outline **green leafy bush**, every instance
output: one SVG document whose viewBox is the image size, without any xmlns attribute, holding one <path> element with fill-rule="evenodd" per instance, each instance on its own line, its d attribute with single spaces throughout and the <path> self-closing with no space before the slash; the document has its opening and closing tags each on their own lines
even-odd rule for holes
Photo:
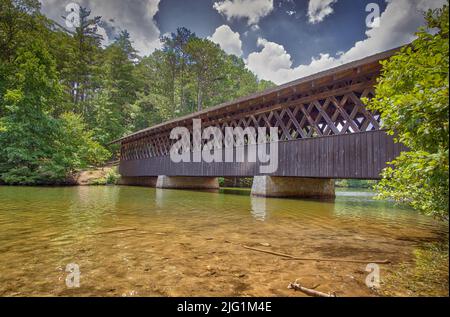
<svg viewBox="0 0 450 317">
<path fill-rule="evenodd" d="M 118 173 L 116 168 L 112 168 L 107 174 L 105 179 L 105 183 L 109 185 L 113 185 L 117 184 L 117 183 L 120 178 L 120 174 Z"/>
<path fill-rule="evenodd" d="M 392 162 L 392 166 L 384 169 L 382 181 L 376 186 L 380 198 L 392 198 L 399 203 L 405 203 L 426 214 L 432 215 L 448 220 L 449 192 L 449 143 L 449 37 L 448 4 L 441 9 L 430 11 L 426 14 L 429 29 L 421 29 L 417 34 L 417 39 L 409 46 L 405 47 L 388 61 L 383 62 L 383 71 L 376 87 L 376 98 L 367 102 L 370 109 L 377 111 L 381 114 L 383 128 L 387 129 L 391 135 L 395 135 L 395 139 L 408 147 L 411 151 L 403 153 Z"/>
</svg>

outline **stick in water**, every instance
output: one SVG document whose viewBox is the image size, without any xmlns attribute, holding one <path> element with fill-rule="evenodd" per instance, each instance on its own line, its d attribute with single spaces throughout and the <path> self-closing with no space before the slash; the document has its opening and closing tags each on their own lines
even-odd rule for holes
<svg viewBox="0 0 450 317">
<path fill-rule="evenodd" d="M 96 233 L 96 235 L 107 234 L 120 232 L 133 231 L 138 230 L 135 228 L 120 228 L 122 229 L 117 229 L 108 231 L 100 232 Z"/>
<path fill-rule="evenodd" d="M 267 250 L 260 249 L 251 247 L 245 245 L 241 245 L 246 249 L 261 252 L 274 255 L 280 256 L 286 258 L 287 260 L 306 261 L 313 261 L 334 262 L 355 263 L 361 263 L 365 264 L 366 263 L 384 264 L 388 264 L 391 262 L 388 260 L 363 260 L 341 259 L 335 259 L 313 258 L 305 258 L 297 257 L 287 254 L 280 253 Z"/>
<path fill-rule="evenodd" d="M 296 291 L 300 291 L 309 296 L 316 297 L 336 297 L 336 294 L 334 293 L 325 293 L 304 287 L 299 284 L 296 279 L 296 281 L 294 283 L 290 283 L 288 287 L 288 289 L 292 289 Z"/>
</svg>

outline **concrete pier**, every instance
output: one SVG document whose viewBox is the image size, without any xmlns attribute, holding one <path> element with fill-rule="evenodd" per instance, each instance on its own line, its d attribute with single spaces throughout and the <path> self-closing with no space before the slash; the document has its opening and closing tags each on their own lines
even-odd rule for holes
<svg viewBox="0 0 450 317">
<path fill-rule="evenodd" d="M 220 188 L 219 183 L 217 177 L 179 177 L 163 176 L 163 175 L 158 177 L 156 188 L 173 189 L 196 189 L 203 190 L 218 189 Z"/>
<path fill-rule="evenodd" d="M 307 198 L 330 199 L 335 198 L 335 188 L 333 179 L 319 179 L 311 178 L 289 177 L 254 176 L 254 179 L 252 189 L 252 195 L 264 197 L 285 198 Z"/>
</svg>

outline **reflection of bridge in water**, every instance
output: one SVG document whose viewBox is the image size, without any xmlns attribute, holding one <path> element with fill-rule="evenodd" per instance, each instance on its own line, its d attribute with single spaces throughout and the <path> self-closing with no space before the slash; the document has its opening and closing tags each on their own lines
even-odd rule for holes
<svg viewBox="0 0 450 317">
<path fill-rule="evenodd" d="M 218 187 L 217 177 L 254 177 L 253 194 L 271 197 L 299 196 L 304 197 L 334 197 L 333 179 L 379 179 L 381 170 L 405 148 L 397 143 L 380 128 L 380 114 L 369 111 L 361 101 L 374 96 L 374 85 L 381 69 L 380 61 L 389 58 L 397 50 L 392 50 L 294 81 L 290 83 L 211 108 L 134 133 L 116 141 L 121 144 L 121 151 L 119 171 L 122 176 L 122 184 L 154 186 L 161 188 L 178 188 L 201 189 Z M 210 163 L 202 162 L 173 162 L 170 157 L 171 146 L 177 141 L 169 138 L 173 128 L 184 127 L 193 132 L 192 119 L 201 119 L 203 128 L 212 127 L 218 128 L 225 134 L 226 128 L 278 128 L 278 170 L 267 175 L 261 174 L 260 169 L 267 162 L 248 160 L 249 153 L 255 150 L 256 145 L 244 145 L 244 160 L 237 160 L 236 153 L 233 162 L 225 162 L 225 148 L 213 149 L 223 160 Z"/>
</svg>

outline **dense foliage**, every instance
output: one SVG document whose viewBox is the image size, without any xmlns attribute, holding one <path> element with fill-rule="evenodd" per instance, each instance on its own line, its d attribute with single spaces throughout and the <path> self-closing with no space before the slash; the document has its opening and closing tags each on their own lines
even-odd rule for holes
<svg viewBox="0 0 450 317">
<path fill-rule="evenodd" d="M 215 105 L 272 86 L 270 82 L 260 81 L 246 68 L 242 59 L 226 53 L 209 40 L 201 39 L 184 27 L 169 36 L 162 38 L 163 48 L 146 57 L 139 57 L 127 31 L 122 31 L 111 45 L 102 47 L 102 38 L 96 30 L 102 22 L 102 17 L 92 17 L 89 10 L 85 8 L 81 9 L 80 26 L 71 31 L 41 15 L 39 0 L 0 0 L 0 182 L 11 184 L 52 184 L 62 182 L 75 171 L 91 165 L 99 165 L 112 156 L 106 148 L 108 143 L 126 134 L 172 118 Z"/>
<path fill-rule="evenodd" d="M 369 107 L 381 113 L 383 127 L 388 129 L 391 134 L 395 134 L 397 140 L 407 146 L 411 150 L 401 154 L 383 173 L 383 179 L 376 188 L 380 191 L 380 196 L 384 198 L 392 198 L 398 202 L 406 203 L 416 209 L 425 213 L 448 219 L 449 197 L 449 95 L 449 20 L 448 5 L 441 9 L 428 12 L 426 16 L 428 24 L 428 29 L 421 29 L 417 34 L 418 38 L 410 46 L 403 48 L 401 52 L 383 64 L 383 73 L 376 87 L 377 98 L 369 102 Z"/>
</svg>

